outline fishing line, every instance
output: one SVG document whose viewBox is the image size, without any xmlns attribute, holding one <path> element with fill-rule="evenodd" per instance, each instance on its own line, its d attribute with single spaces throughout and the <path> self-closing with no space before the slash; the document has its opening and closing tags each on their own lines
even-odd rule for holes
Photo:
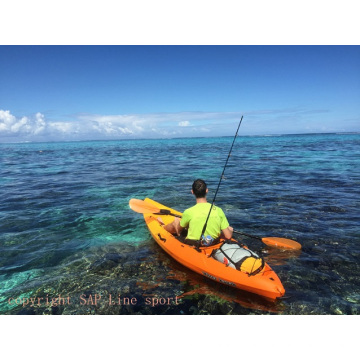
<svg viewBox="0 0 360 360">
<path fill-rule="evenodd" d="M 201 240 L 205 232 L 208 221 L 217 195 L 218 191 L 220 187 L 221 182 L 224 177 L 225 170 L 232 151 L 233 146 L 235 142 L 236 138 L 238 134 L 239 129 L 243 119 L 243 116 L 242 116 L 239 123 L 238 127 L 231 146 L 228 156 L 226 160 L 225 165 L 222 172 L 216 191 L 213 199 L 212 204 L 205 223 L 201 234 L 200 239 Z"/>
</svg>

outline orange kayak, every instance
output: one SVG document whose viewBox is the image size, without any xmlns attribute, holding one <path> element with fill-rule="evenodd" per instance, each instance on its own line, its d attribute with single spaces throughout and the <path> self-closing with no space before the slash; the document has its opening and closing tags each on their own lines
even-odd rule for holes
<svg viewBox="0 0 360 360">
<path fill-rule="evenodd" d="M 185 244 L 164 229 L 158 220 L 159 216 L 166 225 L 174 220 L 174 215 L 162 214 L 144 213 L 144 218 L 149 230 L 157 244 L 174 259 L 186 267 L 206 277 L 223 284 L 227 285 L 265 297 L 269 299 L 274 300 L 285 295 L 285 290 L 280 280 L 276 274 L 267 263 L 263 263 L 256 272 L 251 273 L 244 268 L 237 269 L 232 267 L 226 261 L 225 263 L 215 259 L 214 254 L 226 242 L 222 238 L 218 244 L 206 247 L 195 248 L 195 246 Z M 165 206 L 146 197 L 144 201 L 150 205 L 162 209 L 169 210 L 171 214 L 182 215 L 180 212 Z M 232 243 L 237 244 L 235 239 Z"/>
</svg>

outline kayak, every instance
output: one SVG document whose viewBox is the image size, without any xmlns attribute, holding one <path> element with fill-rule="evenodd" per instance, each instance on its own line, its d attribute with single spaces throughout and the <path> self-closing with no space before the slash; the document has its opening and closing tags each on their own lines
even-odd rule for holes
<svg viewBox="0 0 360 360">
<path fill-rule="evenodd" d="M 196 247 L 185 243 L 179 238 L 166 231 L 158 220 L 159 217 L 164 224 L 172 223 L 174 215 L 181 216 L 181 212 L 175 210 L 165 206 L 153 200 L 147 198 L 143 201 L 148 205 L 162 209 L 165 214 L 143 213 L 145 222 L 153 238 L 160 247 L 173 258 L 184 266 L 208 278 L 223 284 L 252 293 L 259 295 L 268 299 L 274 300 L 281 297 L 285 294 L 285 290 L 279 278 L 269 265 L 263 261 L 260 267 L 260 259 L 252 258 L 254 264 L 256 264 L 257 271 L 250 271 L 248 267 L 242 265 L 239 269 L 231 266 L 225 257 L 214 256 L 225 246 L 239 246 L 237 241 L 233 239 L 230 240 L 220 239 L 218 243 L 213 245 Z M 242 249 L 237 250 L 252 252 L 246 247 L 241 245 Z M 248 261 L 252 260 L 247 258 Z"/>
</svg>

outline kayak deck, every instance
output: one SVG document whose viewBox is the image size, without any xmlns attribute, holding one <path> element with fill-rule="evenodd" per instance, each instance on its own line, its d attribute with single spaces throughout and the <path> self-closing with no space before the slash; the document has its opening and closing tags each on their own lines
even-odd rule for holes
<svg viewBox="0 0 360 360">
<path fill-rule="evenodd" d="M 266 262 L 261 271 L 254 275 L 251 275 L 228 266 L 212 257 L 213 251 L 219 248 L 224 240 L 221 240 L 218 244 L 197 249 L 193 246 L 185 244 L 176 238 L 176 237 L 165 230 L 157 219 L 161 218 L 162 222 L 166 224 L 171 223 L 175 217 L 171 215 L 159 215 L 151 213 L 144 213 L 144 219 L 152 236 L 161 248 L 177 261 L 186 267 L 204 276 L 220 283 L 224 284 L 262 296 L 272 300 L 284 296 L 285 290 L 280 280 L 276 274 Z M 180 212 L 165 206 L 146 197 L 144 201 L 161 209 L 169 210 L 174 214 L 182 216 Z"/>
</svg>

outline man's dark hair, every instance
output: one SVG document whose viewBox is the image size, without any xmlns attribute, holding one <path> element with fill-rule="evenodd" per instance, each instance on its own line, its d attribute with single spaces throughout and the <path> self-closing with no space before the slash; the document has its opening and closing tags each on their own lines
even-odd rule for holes
<svg viewBox="0 0 360 360">
<path fill-rule="evenodd" d="M 206 196 L 206 192 L 207 186 L 205 182 L 201 179 L 196 179 L 198 180 L 195 180 L 192 186 L 192 189 L 194 194 L 196 198 L 202 198 Z"/>
</svg>

